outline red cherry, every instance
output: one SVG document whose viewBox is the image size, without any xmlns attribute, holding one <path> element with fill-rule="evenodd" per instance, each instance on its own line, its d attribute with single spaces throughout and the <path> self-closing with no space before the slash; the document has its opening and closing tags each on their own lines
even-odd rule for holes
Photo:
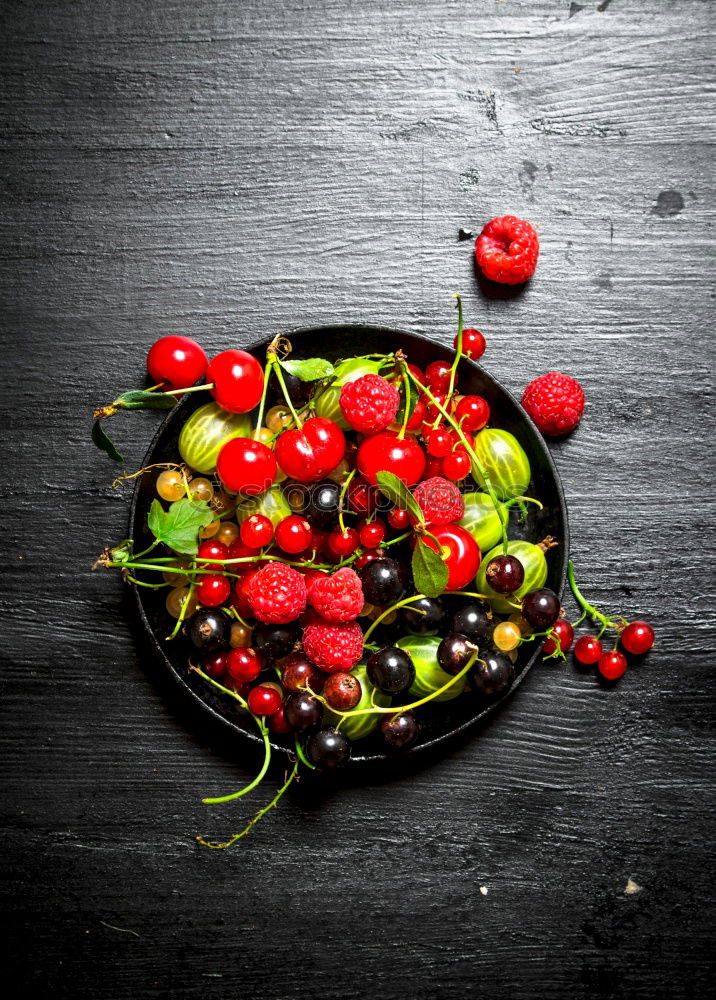
<svg viewBox="0 0 716 1000">
<path fill-rule="evenodd" d="M 278 735 L 288 735 L 292 730 L 285 717 L 283 704 L 281 705 L 277 711 L 270 716 L 269 721 L 269 729 L 274 733 Z"/>
<path fill-rule="evenodd" d="M 264 372 L 258 360 L 243 350 L 231 349 L 219 353 L 209 362 L 206 374 L 207 382 L 214 384 L 210 392 L 220 407 L 232 413 L 245 413 L 250 411 L 260 402 L 264 387 Z"/>
<path fill-rule="evenodd" d="M 250 711 L 256 715 L 267 716 L 272 715 L 281 708 L 282 700 L 282 696 L 279 687 L 268 683 L 258 685 L 249 692 L 247 700 Z"/>
<path fill-rule="evenodd" d="M 431 527 L 430 531 L 439 542 L 440 550 L 431 538 L 425 537 L 424 542 L 441 555 L 448 567 L 448 580 L 446 589 L 450 591 L 464 589 L 475 577 L 480 564 L 481 556 L 480 549 L 470 534 L 458 524 L 451 524 L 443 526 Z"/>
<path fill-rule="evenodd" d="M 463 447 L 458 447 L 447 455 L 442 461 L 442 474 L 447 478 L 453 481 L 459 481 L 465 478 L 469 474 L 471 467 L 470 459 L 467 453 Z"/>
<path fill-rule="evenodd" d="M 275 480 L 277 472 L 277 463 L 273 452 L 264 443 L 247 438 L 234 438 L 225 443 L 219 452 L 217 460 L 217 473 L 224 486 L 232 492 L 255 497 L 265 492 Z"/>
<path fill-rule="evenodd" d="M 242 559 L 250 557 L 258 557 L 260 551 L 244 544 L 239 537 L 228 547 L 228 559 Z M 253 567 L 257 564 L 253 562 L 235 563 L 231 572 L 241 573 Z"/>
<path fill-rule="evenodd" d="M 202 576 L 201 580 L 196 589 L 197 598 L 200 604 L 209 607 L 216 607 L 225 603 L 231 592 L 231 584 L 228 578 L 224 576 L 212 574 L 207 574 Z"/>
<path fill-rule="evenodd" d="M 430 431 L 425 439 L 426 449 L 429 455 L 438 458 L 444 458 L 451 450 L 455 442 L 453 433 L 449 428 L 442 426 L 438 426 Z"/>
<path fill-rule="evenodd" d="M 482 333 L 476 329 L 472 328 L 463 328 L 462 344 L 463 354 L 474 360 L 478 360 L 484 354 L 486 347 L 486 340 Z M 456 335 L 454 342 L 454 346 L 457 351 L 458 348 L 458 336 Z"/>
<path fill-rule="evenodd" d="M 621 634 L 621 641 L 622 645 L 627 652 L 634 655 L 641 655 L 647 652 L 653 647 L 655 639 L 654 631 L 650 625 L 643 621 L 634 621 L 626 626 Z"/>
<path fill-rule="evenodd" d="M 376 519 L 370 522 L 363 521 L 359 523 L 358 529 L 360 545 L 369 549 L 374 549 L 381 545 L 386 536 L 386 527 L 383 521 Z"/>
<path fill-rule="evenodd" d="M 447 362 L 437 360 L 429 364 L 425 371 L 428 386 L 433 390 L 443 391 L 449 389 L 450 377 L 450 366 Z"/>
<path fill-rule="evenodd" d="M 229 550 L 226 544 L 210 539 L 200 542 L 197 553 L 197 560 L 224 560 L 228 558 L 229 554 Z M 215 563 L 206 563 L 198 562 L 199 568 L 206 569 L 222 569 Z"/>
<path fill-rule="evenodd" d="M 325 476 L 335 468 L 344 456 L 346 444 L 343 432 L 333 421 L 322 417 L 312 417 L 305 421 L 302 427 L 284 431 L 277 440 L 275 448 L 276 456 L 279 465 L 286 475 L 300 482 L 316 482 Z"/>
<path fill-rule="evenodd" d="M 201 662 L 201 667 L 203 671 L 211 677 L 215 679 L 222 678 L 226 671 L 227 654 L 224 652 L 216 652 L 204 658 Z"/>
<path fill-rule="evenodd" d="M 277 545 L 287 554 L 297 554 L 312 546 L 313 534 L 310 523 L 304 518 L 298 515 L 290 515 L 282 520 L 277 526 L 275 536 Z"/>
<path fill-rule="evenodd" d="M 558 618 L 552 627 L 552 631 L 558 641 L 562 653 L 566 653 L 571 647 L 574 636 L 574 631 L 570 622 L 563 618 Z M 543 652 L 547 654 L 553 653 L 557 648 L 557 642 L 552 638 L 547 638 L 544 644 Z"/>
<path fill-rule="evenodd" d="M 615 651 L 611 651 L 602 654 L 598 662 L 598 671 L 604 678 L 611 681 L 618 680 L 625 672 L 627 668 L 627 662 L 626 658 L 622 653 Z"/>
<path fill-rule="evenodd" d="M 240 530 L 241 541 L 245 546 L 255 549 L 260 549 L 267 545 L 272 541 L 274 534 L 273 524 L 269 518 L 261 514 L 252 514 L 241 523 Z"/>
<path fill-rule="evenodd" d="M 226 669 L 229 675 L 236 681 L 243 683 L 253 682 L 259 675 L 264 665 L 262 658 L 252 648 L 237 648 L 231 650 L 226 656 Z"/>
<path fill-rule="evenodd" d="M 457 405 L 455 412 L 455 417 L 460 424 L 463 430 L 472 431 L 477 431 L 484 427 L 488 422 L 490 415 L 490 407 L 486 400 L 482 397 L 473 395 L 463 397 Z"/>
<path fill-rule="evenodd" d="M 166 389 L 190 388 L 206 373 L 208 362 L 205 352 L 194 340 L 183 336 L 172 335 L 161 338 L 154 343 L 147 354 L 147 369 L 153 382 L 163 384 Z"/>
<path fill-rule="evenodd" d="M 359 537 L 358 533 L 355 529 L 348 527 L 343 532 L 339 531 L 335 531 L 330 533 L 328 541 L 328 547 L 331 553 L 339 558 L 343 558 L 353 553 L 359 545 Z"/>
<path fill-rule="evenodd" d="M 357 455 L 357 467 L 362 476 L 373 485 L 377 484 L 376 476 L 379 471 L 391 471 L 409 487 L 415 485 L 422 476 L 425 466 L 425 456 L 419 444 L 411 438 L 399 439 L 395 432 L 385 431 L 365 438 L 359 447 Z"/>
<path fill-rule="evenodd" d="M 602 654 L 602 645 L 599 639 L 591 635 L 586 635 L 579 638 L 574 647 L 574 651 L 573 655 L 578 662 L 586 666 L 595 664 L 600 658 Z"/>
<path fill-rule="evenodd" d="M 409 525 L 409 516 L 407 511 L 396 507 L 392 509 L 388 515 L 388 522 L 395 530 L 404 530 Z"/>
</svg>

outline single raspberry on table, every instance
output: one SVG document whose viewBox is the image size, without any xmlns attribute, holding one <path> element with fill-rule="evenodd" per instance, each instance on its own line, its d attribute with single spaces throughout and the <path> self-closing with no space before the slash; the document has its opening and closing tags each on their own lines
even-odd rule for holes
<svg viewBox="0 0 716 1000">
<path fill-rule="evenodd" d="M 344 567 L 329 576 L 324 575 L 314 578 L 308 589 L 308 602 L 326 622 L 341 623 L 354 621 L 361 612 L 364 602 L 362 586 L 359 576 L 354 570 L 348 567 Z"/>
<path fill-rule="evenodd" d="M 543 434 L 551 436 L 559 436 L 571 432 L 580 422 L 585 407 L 585 397 L 581 385 L 570 376 L 557 372 L 550 372 L 535 379 L 526 386 L 522 399 L 522 405 Z"/>
<path fill-rule="evenodd" d="M 443 526 L 459 520 L 464 516 L 464 501 L 459 489 L 454 483 L 440 476 L 435 476 L 419 483 L 413 490 L 413 495 L 422 511 L 427 525 Z"/>
<path fill-rule="evenodd" d="M 491 220 L 486 224 L 476 242 L 475 248 L 476 260 L 485 277 L 493 281 L 506 284 L 520 284 L 526 282 L 535 273 L 539 250 L 539 243 L 537 233 L 531 224 L 514 216 L 509 215 Z"/>
<path fill-rule="evenodd" d="M 367 374 L 343 386 L 340 397 L 340 406 L 344 417 L 353 429 L 361 433 L 372 434 L 383 430 L 388 427 L 395 417 L 400 404 L 400 394 L 397 388 L 379 375 Z"/>
<path fill-rule="evenodd" d="M 246 595 L 253 615 L 262 623 L 279 624 L 287 624 L 298 618 L 305 608 L 307 599 L 306 586 L 303 576 L 294 568 L 279 562 L 272 562 L 265 565 L 255 572 L 248 583 Z"/>
<path fill-rule="evenodd" d="M 344 670 L 348 671 L 360 660 L 363 650 L 363 633 L 356 621 L 342 624 L 312 624 L 306 627 L 303 634 L 303 645 L 306 656 L 319 668 L 329 673 Z"/>
</svg>

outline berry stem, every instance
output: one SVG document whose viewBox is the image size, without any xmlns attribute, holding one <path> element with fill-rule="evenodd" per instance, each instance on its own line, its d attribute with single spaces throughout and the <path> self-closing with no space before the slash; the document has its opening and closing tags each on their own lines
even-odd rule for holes
<svg viewBox="0 0 716 1000">
<path fill-rule="evenodd" d="M 615 629 L 619 631 L 619 624 L 601 612 L 586 600 L 576 584 L 574 572 L 574 566 L 571 559 L 568 564 L 568 580 L 574 597 L 585 613 L 580 620 L 580 623 L 587 614 L 591 616 L 592 620 L 601 622 L 603 626 L 599 633 L 599 638 L 609 628 Z"/>
<path fill-rule="evenodd" d="M 463 355 L 463 349 L 462 345 L 463 339 L 463 310 L 461 296 L 456 292 L 453 297 L 457 300 L 458 318 L 458 324 L 457 347 L 456 354 L 450 370 L 450 381 L 447 396 L 447 402 L 451 399 L 454 389 L 458 365 Z"/>
<path fill-rule="evenodd" d="M 398 439 L 402 441 L 405 437 L 407 425 L 410 415 L 410 403 L 411 399 L 410 380 L 403 375 L 403 384 L 405 392 L 404 403 L 404 414 L 401 428 L 398 434 Z"/>
<path fill-rule="evenodd" d="M 314 765 L 310 762 L 306 756 L 302 746 L 300 742 L 296 736 L 294 741 L 297 756 L 302 763 L 307 767 L 312 770 L 316 769 Z"/>
<path fill-rule="evenodd" d="M 194 386 L 186 388 L 163 390 L 165 395 L 181 395 L 195 392 L 212 390 L 214 387 L 214 383 L 208 383 L 197 386 Z"/>
<path fill-rule="evenodd" d="M 276 807 L 280 799 L 287 790 L 297 776 L 299 764 L 297 760 L 292 770 L 272 800 L 255 815 L 241 832 L 233 835 L 228 841 L 221 843 L 213 843 L 209 842 L 200 836 L 196 837 L 197 842 L 206 847 L 213 849 L 227 849 L 250 832 L 251 828 L 271 809 Z"/>
<path fill-rule="evenodd" d="M 342 533 L 345 533 L 344 512 L 345 500 L 348 488 L 357 470 L 355 467 L 349 474 L 342 485 L 341 492 L 339 497 L 338 512 L 338 517 L 340 529 Z"/>
<path fill-rule="evenodd" d="M 292 415 L 294 421 L 298 428 L 302 430 L 303 422 L 295 409 L 287 389 L 279 361 L 276 359 L 275 355 L 270 355 L 269 358 L 268 366 L 272 366 L 275 372 L 287 405 Z"/>
<path fill-rule="evenodd" d="M 253 441 L 258 441 L 260 432 L 262 426 L 268 387 L 272 365 L 275 365 L 275 355 L 269 354 L 267 357 L 267 362 L 264 368 L 264 382 L 262 394 L 260 402 L 258 415 L 253 437 Z"/>
<path fill-rule="evenodd" d="M 179 616 L 172 631 L 169 636 L 166 637 L 166 641 L 171 641 L 176 637 L 186 616 L 186 610 L 194 593 L 196 587 L 196 583 L 193 579 L 189 585 L 189 591 L 186 598 L 181 607 Z"/>
</svg>

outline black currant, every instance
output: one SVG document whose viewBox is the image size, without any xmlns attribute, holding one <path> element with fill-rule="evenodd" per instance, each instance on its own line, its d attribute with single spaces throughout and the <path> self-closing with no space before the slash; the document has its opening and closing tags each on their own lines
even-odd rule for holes
<svg viewBox="0 0 716 1000">
<path fill-rule="evenodd" d="M 552 626 L 559 616 L 561 609 L 561 602 L 555 593 L 546 587 L 529 592 L 522 598 L 522 614 L 526 621 L 536 630 L 542 631 Z"/>
<path fill-rule="evenodd" d="M 469 640 L 467 636 L 457 633 L 450 633 L 442 639 L 437 651 L 437 659 L 443 670 L 453 675 L 457 674 L 462 668 L 466 666 L 470 658 L 477 650 L 476 645 Z"/>
<path fill-rule="evenodd" d="M 396 560 L 386 557 L 370 561 L 362 570 L 360 574 L 365 600 L 369 603 L 379 607 L 391 605 L 399 600 L 405 592 L 405 575 L 400 565 Z"/>
<path fill-rule="evenodd" d="M 401 609 L 401 617 L 408 631 L 414 634 L 437 634 L 445 619 L 445 610 L 441 600 L 434 598 L 423 597 Z"/>
<path fill-rule="evenodd" d="M 509 658 L 502 653 L 496 652 L 490 652 L 476 661 L 472 674 L 472 684 L 474 689 L 478 694 L 490 697 L 500 694 L 510 687 L 514 679 L 514 667 Z"/>
<path fill-rule="evenodd" d="M 341 487 L 331 480 L 323 480 L 310 487 L 304 503 L 303 514 L 312 525 L 320 530 L 324 530 L 332 526 L 338 514 L 341 491 Z"/>
<path fill-rule="evenodd" d="M 316 697 L 304 692 L 296 692 L 289 695 L 284 704 L 284 717 L 291 728 L 297 731 L 303 731 L 317 724 L 322 717 L 323 707 Z"/>
<path fill-rule="evenodd" d="M 308 758 L 316 767 L 330 769 L 342 766 L 349 760 L 351 750 L 350 742 L 346 736 L 332 727 L 326 727 L 313 734 L 308 742 L 306 749 Z"/>
<path fill-rule="evenodd" d="M 251 646 L 267 660 L 274 660 L 281 659 L 291 653 L 299 636 L 299 628 L 294 624 L 277 625 L 267 624 L 257 624 L 252 631 Z"/>
<path fill-rule="evenodd" d="M 216 608 L 203 607 L 197 610 L 185 625 L 185 633 L 195 648 L 204 652 L 211 652 L 228 645 L 231 631 L 232 618 L 224 611 Z"/>
<path fill-rule="evenodd" d="M 381 691 L 388 694 L 398 694 L 408 689 L 412 684 L 415 678 L 415 666 L 409 654 L 398 647 L 384 647 L 371 655 L 368 659 L 366 664 L 367 674 L 372 684 Z"/>
<path fill-rule="evenodd" d="M 419 724 L 413 711 L 409 710 L 393 716 L 384 713 L 379 726 L 383 738 L 391 749 L 402 749 L 415 741 L 419 731 Z"/>
<path fill-rule="evenodd" d="M 463 606 L 453 615 L 451 622 L 451 631 L 464 635 L 479 646 L 484 646 L 491 640 L 493 624 L 486 611 L 480 604 L 471 603 Z"/>
<path fill-rule="evenodd" d="M 486 568 L 486 580 L 491 589 L 498 593 L 511 593 L 517 590 L 524 581 L 525 572 L 522 564 L 517 557 L 510 555 L 502 555 L 491 559 Z"/>
</svg>

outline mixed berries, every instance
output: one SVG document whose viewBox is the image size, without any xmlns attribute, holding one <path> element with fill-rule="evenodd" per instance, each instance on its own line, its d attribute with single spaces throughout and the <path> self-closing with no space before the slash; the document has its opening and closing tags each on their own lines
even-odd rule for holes
<svg viewBox="0 0 716 1000">
<path fill-rule="evenodd" d="M 394 753 L 420 742 L 422 706 L 466 696 L 483 702 L 506 694 L 523 665 L 522 647 L 541 640 L 546 658 L 563 659 L 572 646 L 575 661 L 613 683 L 626 672 L 629 657 L 642 656 L 654 645 L 654 632 L 646 622 L 609 618 L 586 601 L 568 570 L 573 596 L 599 632 L 576 637 L 557 594 L 546 585 L 554 539 L 509 539 L 508 535 L 538 497 L 527 496 L 532 473 L 527 455 L 515 435 L 494 426 L 489 399 L 461 392 L 462 358 L 480 359 L 487 345 L 481 331 L 463 327 L 461 300 L 454 360 L 435 359 L 422 371 L 400 351 L 332 364 L 324 359 L 292 360 L 290 342 L 278 336 L 268 348 L 265 366 L 244 350 L 227 350 L 208 361 L 200 347 L 185 337 L 164 337 L 150 350 L 146 364 L 156 387 L 138 394 L 159 401 L 203 388 L 210 400 L 189 415 L 179 438 L 177 461 L 142 471 L 157 489 L 146 523 L 154 544 L 136 555 L 131 539 L 106 552 L 98 562 L 121 568 L 127 580 L 157 588 L 173 626 L 167 638 L 186 642 L 188 676 L 236 700 L 255 721 L 270 759 L 272 738 L 295 748 L 296 762 L 273 805 L 302 768 L 334 769 L 349 761 L 353 743 L 373 733 Z M 477 242 L 477 259 L 487 277 L 512 284 L 534 274 L 539 246 L 532 226 L 508 215 L 487 225 Z M 523 403 L 544 434 L 562 434 L 578 424 L 585 402 L 580 386 L 567 376 L 551 373 L 528 385 Z M 98 411 L 100 420 L 121 404 Z"/>
</svg>

